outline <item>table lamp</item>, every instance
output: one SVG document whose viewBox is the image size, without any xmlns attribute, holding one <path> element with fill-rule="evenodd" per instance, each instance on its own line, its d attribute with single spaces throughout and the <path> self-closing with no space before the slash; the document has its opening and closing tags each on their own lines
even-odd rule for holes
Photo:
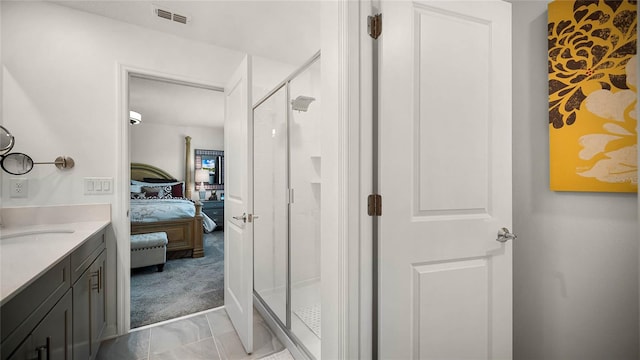
<svg viewBox="0 0 640 360">
<path fill-rule="evenodd" d="M 200 170 L 196 170 L 195 179 L 196 183 L 200 183 L 199 194 L 200 201 L 201 200 L 205 200 L 206 192 L 206 191 L 204 187 L 204 182 L 208 182 L 209 180 L 209 174 L 208 170 L 202 169 L 198 169 Z"/>
</svg>

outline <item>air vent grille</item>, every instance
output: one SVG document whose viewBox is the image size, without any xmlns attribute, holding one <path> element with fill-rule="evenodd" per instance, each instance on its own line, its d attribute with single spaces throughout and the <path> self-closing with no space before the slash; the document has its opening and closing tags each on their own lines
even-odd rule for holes
<svg viewBox="0 0 640 360">
<path fill-rule="evenodd" d="M 173 14 L 173 20 L 180 23 L 185 24 L 187 23 L 187 17 L 182 15 L 177 14 Z"/>
<path fill-rule="evenodd" d="M 168 11 L 160 9 L 156 9 L 156 12 L 157 16 L 166 19 L 171 20 L 172 18 L 172 13 Z"/>
<path fill-rule="evenodd" d="M 187 24 L 190 20 L 191 19 L 187 16 L 175 13 L 173 11 L 166 9 L 162 9 L 154 6 L 153 10 L 156 15 L 161 18 L 174 21 L 183 24 Z"/>
</svg>

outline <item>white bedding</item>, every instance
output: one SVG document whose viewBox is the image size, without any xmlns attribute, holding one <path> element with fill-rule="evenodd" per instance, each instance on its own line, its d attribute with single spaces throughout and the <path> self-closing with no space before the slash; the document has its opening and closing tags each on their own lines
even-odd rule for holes
<svg viewBox="0 0 640 360">
<path fill-rule="evenodd" d="M 178 219 L 187 218 L 195 217 L 195 206 L 193 202 L 185 199 L 131 199 L 130 202 L 131 213 L 130 222 L 152 222 Z M 203 218 L 203 226 L 206 233 L 214 230 L 216 226 L 215 222 L 202 212 Z"/>
</svg>

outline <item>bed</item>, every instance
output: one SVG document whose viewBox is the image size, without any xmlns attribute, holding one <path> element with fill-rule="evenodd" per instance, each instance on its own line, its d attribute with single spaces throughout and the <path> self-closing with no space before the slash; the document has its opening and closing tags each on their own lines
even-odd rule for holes
<svg viewBox="0 0 640 360">
<path fill-rule="evenodd" d="M 202 205 L 198 202 L 194 203 L 185 199 L 157 199 L 154 195 L 152 200 L 146 198 L 147 192 L 138 192 L 132 191 L 132 197 L 139 197 L 133 194 L 138 194 L 146 199 L 136 198 L 131 200 L 131 235 L 156 232 L 165 232 L 168 238 L 167 251 L 167 257 L 173 258 L 190 256 L 194 258 L 202 257 L 204 253 L 203 246 L 203 215 L 201 211 Z M 175 177 L 161 169 L 151 165 L 138 163 L 131 163 L 131 173 L 132 187 L 142 184 L 155 184 L 140 187 L 152 192 L 156 188 L 164 188 L 171 187 L 175 190 L 180 182 L 175 181 Z M 183 196 L 189 200 L 191 196 L 191 176 L 187 165 L 183 190 Z M 187 137 L 187 160 L 190 152 L 189 137 Z M 139 204 L 143 204 L 148 208 L 138 209 Z M 155 208 L 150 207 L 150 203 L 155 203 Z M 191 164 L 188 160 L 185 164 Z"/>
</svg>

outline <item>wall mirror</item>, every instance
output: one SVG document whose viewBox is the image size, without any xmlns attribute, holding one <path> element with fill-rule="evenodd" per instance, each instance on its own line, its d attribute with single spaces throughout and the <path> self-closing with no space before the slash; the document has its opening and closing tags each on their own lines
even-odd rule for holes
<svg viewBox="0 0 640 360">
<path fill-rule="evenodd" d="M 8 152 L 13 148 L 15 140 L 13 136 L 7 129 L 2 126 L 0 126 L 0 154 L 4 154 Z"/>
<path fill-rule="evenodd" d="M 215 150 L 195 149 L 194 158 L 194 166 L 196 177 L 198 173 L 198 170 L 206 170 L 208 173 L 208 182 L 204 182 L 204 190 L 219 190 L 224 189 L 224 151 L 220 150 Z M 195 184 L 199 186 L 199 183 Z"/>
</svg>

